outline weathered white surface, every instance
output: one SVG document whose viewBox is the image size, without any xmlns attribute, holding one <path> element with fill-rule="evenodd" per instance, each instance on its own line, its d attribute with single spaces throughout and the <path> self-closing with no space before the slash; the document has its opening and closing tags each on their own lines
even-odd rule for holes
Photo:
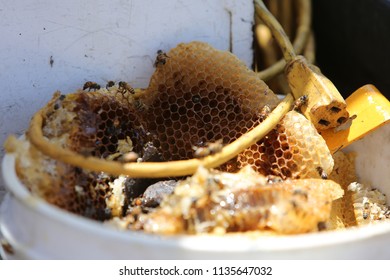
<svg viewBox="0 0 390 280">
<path fill-rule="evenodd" d="M 82 86 L 88 79 L 103 84 L 108 80 L 125 80 L 137 87 L 146 87 L 153 70 L 153 64 L 157 49 L 169 50 L 178 43 L 198 40 L 207 42 L 219 49 L 230 50 L 250 66 L 252 62 L 252 44 L 253 0 L 201 0 L 197 1 L 185 0 L 157 0 L 153 1 L 141 0 L 83 0 L 52 1 L 48 0 L 36 0 L 28 1 L 22 0 L 0 1 L 0 82 L 2 89 L 0 96 L 0 142 L 1 148 L 8 134 L 20 135 L 25 130 L 32 115 L 48 101 L 54 91 L 59 90 L 65 93 L 71 92 Z M 2 197 L 2 188 L 0 183 L 0 202 Z M 0 158 L 4 155 L 1 149 Z"/>
</svg>

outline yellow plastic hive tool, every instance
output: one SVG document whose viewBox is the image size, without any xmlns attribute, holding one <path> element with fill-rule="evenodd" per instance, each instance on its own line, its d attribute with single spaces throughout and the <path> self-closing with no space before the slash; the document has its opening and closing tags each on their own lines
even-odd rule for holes
<svg viewBox="0 0 390 280">
<path fill-rule="evenodd" d="M 321 131 L 321 134 L 325 140 L 331 152 L 333 153 L 364 137 L 366 134 L 383 125 L 390 122 L 390 101 L 383 96 L 375 86 L 371 85 L 365 85 L 357 90 L 346 99 L 347 109 L 351 117 L 349 121 L 339 127 Z"/>
</svg>

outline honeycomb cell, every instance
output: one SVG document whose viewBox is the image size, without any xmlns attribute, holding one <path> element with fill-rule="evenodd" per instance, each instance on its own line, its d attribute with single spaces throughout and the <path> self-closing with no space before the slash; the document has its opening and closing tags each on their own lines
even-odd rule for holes
<svg viewBox="0 0 390 280">
<path fill-rule="evenodd" d="M 275 149 L 275 153 L 276 157 L 281 158 L 285 155 L 284 154 L 282 150 L 281 149 L 277 149 L 276 151 Z"/>
<path fill-rule="evenodd" d="M 65 147 L 87 156 L 93 156 L 118 160 L 123 153 L 133 151 L 142 154 L 143 143 L 149 139 L 143 128 L 133 101 L 131 95 L 119 91 L 115 86 L 109 90 L 103 89 L 92 93 L 81 91 L 61 97 L 61 110 L 48 111 L 47 115 L 51 118 L 46 120 L 43 128 L 44 136 L 49 139 L 53 137 L 52 133 L 62 137 L 61 143 Z M 58 172 L 49 179 L 46 184 L 40 183 L 35 184 L 41 188 L 36 192 L 44 197 L 47 201 L 71 212 L 95 219 L 102 220 L 110 218 L 110 213 L 107 209 L 106 200 L 111 194 L 111 188 L 108 183 L 113 179 L 106 175 L 87 171 L 52 160 L 53 172 Z M 43 155 L 39 160 L 48 161 Z M 48 166 L 42 163 L 38 166 Z"/>
</svg>

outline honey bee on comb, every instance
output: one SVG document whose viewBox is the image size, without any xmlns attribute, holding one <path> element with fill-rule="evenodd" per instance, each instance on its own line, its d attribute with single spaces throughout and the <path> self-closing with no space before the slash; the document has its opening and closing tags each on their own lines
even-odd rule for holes
<svg viewBox="0 0 390 280">
<path fill-rule="evenodd" d="M 61 107 L 62 103 L 62 102 L 66 97 L 65 95 L 61 94 L 55 102 L 54 105 L 54 109 L 57 110 Z"/>
<path fill-rule="evenodd" d="M 367 200 L 366 198 L 366 202 L 365 200 L 363 204 L 362 215 L 363 219 L 367 219 L 370 215 L 370 204 Z"/>
<path fill-rule="evenodd" d="M 157 53 L 156 59 L 154 63 L 154 67 L 158 67 L 160 65 L 165 65 L 167 58 L 169 58 L 166 53 L 161 50 L 158 50 Z"/>
<path fill-rule="evenodd" d="M 207 143 L 205 144 L 207 145 L 198 147 L 199 146 L 194 146 L 192 147 L 194 151 L 194 157 L 199 158 L 206 157 L 204 156 L 212 155 L 221 151 L 223 147 L 223 139 L 220 139 L 216 141 L 211 143 Z"/>
<path fill-rule="evenodd" d="M 135 91 L 133 87 L 132 87 L 127 83 L 123 81 L 121 81 L 117 84 L 119 85 L 119 90 L 123 93 L 128 92 L 132 94 L 135 94 Z"/>
<path fill-rule="evenodd" d="M 106 85 L 106 89 L 107 89 L 114 86 L 115 84 L 115 82 L 113 81 L 108 81 Z"/>
<path fill-rule="evenodd" d="M 100 89 L 101 87 L 100 85 L 95 82 L 89 81 L 88 81 L 84 84 L 83 89 L 83 90 L 87 90 L 88 88 L 88 91 L 92 90 L 96 90 L 95 91 Z"/>
<path fill-rule="evenodd" d="M 271 109 L 268 105 L 264 105 L 264 106 L 261 110 L 259 114 L 259 118 L 260 122 L 264 121 L 269 115 L 271 111 Z"/>
<path fill-rule="evenodd" d="M 141 100 L 137 99 L 138 100 L 134 100 L 133 104 L 135 108 L 138 112 L 143 112 L 145 111 L 147 107 L 146 106 Z"/>
<path fill-rule="evenodd" d="M 328 179 L 328 174 L 324 171 L 322 167 L 319 166 L 315 169 L 317 170 L 319 174 L 322 179 Z"/>
<path fill-rule="evenodd" d="M 294 110 L 301 113 L 301 108 L 307 104 L 308 102 L 308 97 L 307 95 L 303 95 L 301 96 L 297 99 L 296 99 L 294 103 L 293 110 Z"/>
</svg>

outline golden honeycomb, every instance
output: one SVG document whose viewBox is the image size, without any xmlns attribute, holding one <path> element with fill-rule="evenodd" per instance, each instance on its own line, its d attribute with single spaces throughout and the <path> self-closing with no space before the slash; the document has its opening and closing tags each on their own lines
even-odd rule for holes
<svg viewBox="0 0 390 280">
<path fill-rule="evenodd" d="M 151 79 L 149 87 L 139 94 L 127 87 L 118 86 L 87 88 L 68 95 L 56 94 L 45 108 L 43 131 L 45 137 L 61 146 L 86 156 L 93 156 L 110 160 L 123 160 L 125 155 L 132 152 L 139 155 L 140 161 L 165 161 L 194 158 L 194 147 L 200 147 L 222 139 L 223 144 L 231 143 L 261 122 L 261 110 L 266 105 L 273 109 L 278 104 L 279 100 L 263 81 L 259 80 L 256 74 L 229 52 L 219 51 L 204 43 L 193 42 L 188 44 L 180 44 L 155 63 L 156 69 Z M 38 186 L 37 192 L 51 203 L 75 213 L 100 220 L 124 214 L 127 207 L 135 197 L 140 196 L 151 181 L 131 178 L 121 180 L 100 172 L 92 172 L 50 159 L 32 147 L 30 157 L 42 162 L 50 162 L 50 169 L 44 164 L 50 170 L 27 168 L 18 168 L 25 184 Z M 227 171 L 235 171 L 249 165 L 262 174 L 279 176 L 283 178 L 321 178 L 320 169 L 329 174 L 333 166 L 333 159 L 324 141 L 316 131 L 312 124 L 301 114 L 291 110 L 282 120 L 266 137 L 240 154 L 220 169 Z M 114 181 L 120 182 L 121 186 L 113 186 Z M 115 199 L 109 198 L 117 194 L 122 197 Z M 26 173 L 35 173 L 36 177 Z M 34 182 L 31 177 L 37 178 Z"/>
<path fill-rule="evenodd" d="M 334 162 L 334 168 L 332 173 L 330 174 L 329 179 L 334 181 L 340 184 L 344 191 L 344 195 L 342 198 L 335 200 L 332 204 L 332 211 L 331 218 L 328 224 L 330 229 L 337 229 L 344 228 L 357 225 L 356 218 L 354 212 L 352 193 L 347 187 L 352 183 L 358 181 L 355 168 L 355 154 L 351 153 L 347 154 L 341 151 L 339 151 L 333 154 Z"/>
<path fill-rule="evenodd" d="M 127 141 L 130 149 L 139 152 L 144 144 L 141 140 L 146 140 L 144 136 L 140 137 L 139 134 L 144 134 L 143 128 L 137 117 L 137 111 L 132 104 L 133 102 L 129 93 L 113 89 L 112 91 L 101 92 L 97 93 L 83 92 L 79 93 L 75 101 L 76 107 L 72 110 L 77 113 L 78 119 L 78 127 L 79 131 L 73 133 L 71 141 L 73 144 L 72 149 L 83 154 L 105 158 L 118 152 L 118 146 L 122 143 Z"/>
<path fill-rule="evenodd" d="M 186 233 L 235 232 L 253 230 L 267 230 L 271 229 L 275 232 L 284 234 L 303 233 L 315 230 L 321 230 L 322 223 L 329 219 L 332 201 L 343 196 L 343 191 L 338 184 L 330 180 L 315 179 L 287 180 L 280 182 L 269 182 L 266 177 L 247 167 L 234 174 L 201 168 L 191 177 L 179 183 L 172 194 L 164 198 L 159 208 L 141 217 L 138 221 L 137 227 L 141 227 L 147 232 L 165 234 Z"/>
<path fill-rule="evenodd" d="M 168 53 L 164 64 L 158 64 L 143 98 L 145 104 L 148 127 L 148 131 L 157 136 L 156 146 L 160 147 L 164 160 L 188 159 L 194 156 L 193 146 L 199 146 L 222 139 L 225 144 L 232 142 L 260 123 L 259 114 L 264 105 L 274 108 L 278 101 L 272 91 L 251 71 L 240 61 L 230 53 L 216 50 L 204 43 L 198 42 L 187 44 L 180 44 Z M 251 165 L 254 169 L 266 175 L 272 174 L 284 178 L 321 178 L 319 169 L 329 174 L 333 167 L 333 160 L 324 140 L 317 132 L 314 126 L 303 116 L 296 112 L 290 112 L 285 116 L 280 125 L 261 141 L 239 155 L 237 159 L 224 166 L 226 170 L 233 171 L 247 164 Z"/>
<path fill-rule="evenodd" d="M 147 138 L 142 126 L 136 117 L 137 109 L 133 106 L 133 102 L 130 94 L 116 88 L 110 91 L 102 89 L 98 92 L 79 91 L 73 94 L 65 95 L 55 94 L 52 100 L 45 108 L 45 122 L 42 129 L 44 136 L 56 142 L 62 146 L 87 156 L 93 156 L 104 158 L 117 154 L 113 159 L 120 159 L 121 155 L 133 151 L 140 153 Z M 52 160 L 43 155 L 35 156 L 38 152 L 33 146 L 29 148 L 32 160 L 40 161 L 39 166 L 43 166 L 50 171 L 50 176 L 45 176 L 45 182 L 38 178 L 36 182 L 30 182 L 30 186 L 39 186 L 35 191 L 49 202 L 72 212 L 100 220 L 108 219 L 111 215 L 106 206 L 106 200 L 111 194 L 110 182 L 114 181 L 112 177 L 101 172 L 92 172 L 57 161 Z M 48 171 L 42 170 L 35 172 L 31 168 L 34 168 L 35 164 L 31 164 L 30 168 L 18 168 L 30 176 L 34 173 L 41 173 L 47 175 Z M 22 178 L 27 179 L 23 174 Z"/>
<path fill-rule="evenodd" d="M 351 191 L 354 211 L 355 216 L 357 225 L 364 225 L 376 223 L 379 221 L 389 219 L 390 217 L 390 210 L 387 204 L 387 199 L 386 195 L 379 190 L 375 188 L 373 188 L 366 184 L 362 184 L 354 182 L 348 186 L 348 190 Z"/>
<path fill-rule="evenodd" d="M 251 166 L 257 171 L 265 175 L 274 175 L 279 176 L 284 179 L 289 178 L 321 178 L 321 173 L 330 174 L 333 168 L 333 161 L 332 156 L 324 140 L 318 133 L 312 123 L 301 114 L 295 111 L 290 111 L 272 131 L 261 140 L 244 151 L 238 157 L 239 167 L 241 168 L 248 163 Z"/>
<path fill-rule="evenodd" d="M 156 70 L 144 95 L 143 100 L 147 109 L 145 113 L 147 117 L 148 129 L 151 133 L 157 135 L 156 146 L 161 148 L 163 159 L 168 160 L 188 159 L 194 157 L 192 146 L 199 146 L 222 139 L 225 144 L 232 142 L 251 128 L 257 121 L 260 110 L 266 104 L 273 108 L 277 105 L 278 99 L 263 81 L 257 78 L 256 74 L 245 66 L 242 62 L 229 52 L 216 50 L 206 43 L 194 42 L 189 44 L 180 44 L 175 48 L 168 52 L 165 63 L 156 64 Z"/>
</svg>

